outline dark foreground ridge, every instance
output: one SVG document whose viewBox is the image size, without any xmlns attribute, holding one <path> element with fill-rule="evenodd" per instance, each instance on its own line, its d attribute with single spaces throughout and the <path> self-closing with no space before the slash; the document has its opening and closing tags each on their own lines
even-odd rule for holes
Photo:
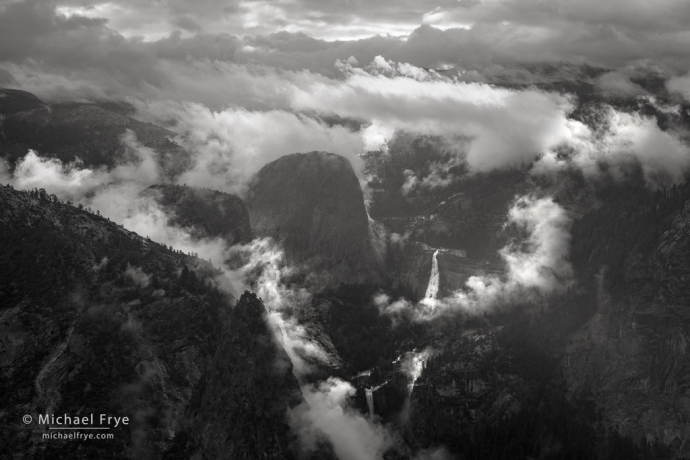
<svg viewBox="0 0 690 460">
<path fill-rule="evenodd" d="M 291 439 L 285 416 L 288 409 L 302 400 L 285 352 L 276 346 L 263 318 L 264 307 L 256 296 L 246 291 L 233 308 L 234 299 L 218 291 L 210 279 L 218 272 L 208 264 L 141 237 L 87 211 L 61 203 L 49 195 L 16 191 L 0 186 L 0 391 L 5 396 L 0 419 L 0 452 L 17 459 L 168 458 L 290 458 Z M 130 423 L 109 430 L 114 439 L 89 442 L 41 439 L 48 427 L 37 423 L 39 413 L 82 416 L 94 413 L 129 418 Z M 32 415 L 34 423 L 23 424 L 23 415 Z"/>
</svg>

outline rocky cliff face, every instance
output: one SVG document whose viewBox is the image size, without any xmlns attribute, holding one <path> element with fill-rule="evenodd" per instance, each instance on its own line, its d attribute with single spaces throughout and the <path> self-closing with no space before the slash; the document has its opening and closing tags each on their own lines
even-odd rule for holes
<svg viewBox="0 0 690 460">
<path fill-rule="evenodd" d="M 362 193 L 357 179 L 348 160 L 337 155 L 321 152 L 287 155 L 263 167 L 252 181 L 246 200 L 253 232 L 259 237 L 268 236 L 282 242 L 288 256 L 294 261 L 302 262 L 309 261 L 313 271 L 317 267 L 325 268 L 336 281 L 370 282 L 375 263 L 369 238 L 369 225 Z"/>
<path fill-rule="evenodd" d="M 173 442 L 163 459 L 178 459 L 201 458 L 226 459 L 246 458 L 285 459 L 292 458 L 291 444 L 294 440 L 285 421 L 287 409 L 298 405 L 302 400 L 295 378 L 292 374 L 290 359 L 282 348 L 276 348 L 264 318 L 265 312 L 263 304 L 253 293 L 245 292 L 230 316 L 230 327 L 213 356 L 208 374 L 203 377 L 192 395 L 191 403 L 187 408 Z"/>
<path fill-rule="evenodd" d="M 438 354 L 427 362 L 421 377 L 416 383 L 411 396 L 408 428 L 416 442 L 425 445 L 432 444 L 440 439 L 448 440 L 459 436 L 467 436 L 472 430 L 472 425 L 486 427 L 497 424 L 503 419 L 519 413 L 525 406 L 535 389 L 534 382 L 517 365 L 509 347 L 499 342 L 501 327 L 486 325 L 478 327 L 460 327 L 449 325 L 438 331 L 431 339 L 429 344 Z M 459 440 L 449 442 L 456 444 Z"/>
<path fill-rule="evenodd" d="M 578 331 L 570 337 L 563 363 L 565 373 L 572 395 L 588 390 L 600 407 L 606 423 L 612 429 L 636 439 L 645 438 L 649 441 L 658 441 L 672 448 L 677 456 L 685 459 L 690 453 L 687 441 L 690 437 L 690 361 L 687 351 L 690 338 L 690 313 L 687 308 L 690 297 L 690 258 L 688 252 L 690 245 L 690 201 L 671 217 L 671 223 L 661 235 L 651 240 L 651 250 L 647 254 L 642 241 L 625 251 L 622 270 L 616 279 L 615 267 L 604 266 L 598 278 L 597 313 Z M 664 225 L 660 219 L 656 222 L 645 222 L 649 226 Z"/>
<path fill-rule="evenodd" d="M 143 191 L 142 195 L 152 197 L 168 215 L 170 224 L 188 229 L 195 238 L 223 238 L 231 245 L 237 243 L 246 243 L 252 240 L 252 235 L 247 208 L 239 197 L 217 191 L 176 185 L 155 185 Z"/>
<path fill-rule="evenodd" d="M 298 386 L 282 347 L 277 347 L 263 319 L 264 307 L 254 295 L 246 292 L 233 309 L 233 299 L 217 290 L 212 280 L 219 273 L 208 264 L 145 239 L 101 217 L 61 203 L 38 192 L 30 194 L 0 186 L 0 391 L 4 396 L 0 422 L 4 435 L 0 441 L 0 455 L 4 458 L 146 458 L 290 458 L 291 439 L 285 416 L 288 409 L 301 400 Z M 42 440 L 49 427 L 36 424 L 39 414 L 93 415 L 127 416 L 131 423 L 109 430 L 114 439 L 94 441 Z M 21 422 L 26 413 L 35 420 L 29 426 Z"/>
</svg>

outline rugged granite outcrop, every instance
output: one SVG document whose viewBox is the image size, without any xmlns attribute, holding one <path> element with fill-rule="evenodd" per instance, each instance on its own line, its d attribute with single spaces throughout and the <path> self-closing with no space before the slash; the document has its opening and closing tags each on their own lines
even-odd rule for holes
<svg viewBox="0 0 690 460">
<path fill-rule="evenodd" d="M 265 322 L 263 304 L 252 293 L 245 293 L 233 308 L 233 299 L 216 288 L 213 279 L 219 272 L 204 262 L 138 236 L 105 219 L 81 209 L 57 202 L 56 198 L 41 192 L 19 192 L 0 186 L 0 392 L 4 396 L 0 419 L 0 457 L 17 459 L 68 458 L 251 458 L 282 459 L 291 457 L 291 438 L 286 418 L 287 410 L 302 400 L 283 348 L 277 346 Z M 114 439 L 85 441 L 43 440 L 49 426 L 36 424 L 39 414 L 83 416 L 103 414 L 129 418 L 130 423 L 108 430 Z M 24 414 L 31 415 L 35 422 L 26 426 L 22 421 Z"/>
<path fill-rule="evenodd" d="M 297 262 L 308 262 L 314 273 L 320 268 L 325 269 L 334 281 L 366 283 L 376 274 L 376 264 L 369 236 L 369 224 L 362 193 L 356 176 L 349 161 L 337 155 L 320 152 L 287 155 L 263 167 L 252 181 L 246 200 L 253 232 L 260 237 L 268 236 L 282 242 L 289 258 Z"/>
<path fill-rule="evenodd" d="M 223 238 L 231 245 L 237 243 L 246 243 L 252 240 L 252 233 L 250 225 L 248 212 L 242 200 L 237 196 L 213 190 L 174 185 L 154 185 L 143 191 L 142 195 L 151 197 L 159 204 L 169 217 L 169 224 L 188 229 L 195 238 Z"/>
</svg>

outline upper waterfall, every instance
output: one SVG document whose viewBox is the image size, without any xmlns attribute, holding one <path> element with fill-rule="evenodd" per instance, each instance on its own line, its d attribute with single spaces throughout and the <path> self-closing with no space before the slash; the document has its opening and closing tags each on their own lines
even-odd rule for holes
<svg viewBox="0 0 690 460">
<path fill-rule="evenodd" d="M 436 299 L 438 293 L 439 287 L 439 273 L 437 257 L 439 250 L 436 250 L 433 255 L 432 260 L 432 268 L 429 283 L 425 295 L 425 299 Z"/>
</svg>

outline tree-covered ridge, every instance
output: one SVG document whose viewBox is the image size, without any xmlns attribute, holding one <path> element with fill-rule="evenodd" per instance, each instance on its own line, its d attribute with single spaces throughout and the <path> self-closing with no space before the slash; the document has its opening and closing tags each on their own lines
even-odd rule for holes
<svg viewBox="0 0 690 460">
<path fill-rule="evenodd" d="M 88 284 L 112 277 L 124 278 L 127 266 L 138 267 L 145 273 L 161 273 L 150 277 L 149 285 L 168 288 L 171 293 L 189 287 L 194 291 L 205 290 L 216 292 L 207 279 L 218 271 L 207 263 L 165 245 L 153 242 L 134 233 L 80 205 L 74 206 L 69 202 L 61 203 L 55 195 L 49 195 L 43 189 L 20 192 L 7 187 L 0 187 L 0 198 L 3 204 L 0 220 L 3 224 L 2 239 L 4 262 L 0 268 L 4 288 L 0 288 L 1 295 L 9 296 L 23 288 L 23 292 L 41 292 L 42 286 L 36 280 L 45 279 L 45 286 L 57 281 L 67 289 L 74 289 L 79 283 Z M 183 286 L 178 281 L 177 273 L 182 273 Z M 22 299 L 10 298 L 6 304 Z"/>
<path fill-rule="evenodd" d="M 248 212 L 243 202 L 238 196 L 217 191 L 170 184 L 153 185 L 141 193 L 146 196 L 152 196 L 168 215 L 170 224 L 189 229 L 193 236 L 200 238 L 213 238 L 220 237 L 225 239 L 229 245 L 249 242 L 252 238 Z"/>
<path fill-rule="evenodd" d="M 19 458 L 159 458 L 180 442 L 175 432 L 189 426 L 180 435 L 191 457 L 199 451 L 219 452 L 230 449 L 249 458 L 287 458 L 290 441 L 285 415 L 299 391 L 288 362 L 278 368 L 275 364 L 282 352 L 275 345 L 263 318 L 263 304 L 248 292 L 235 307 L 231 296 L 218 290 L 213 279 L 220 272 L 202 260 L 141 237 L 94 213 L 61 202 L 40 190 L 21 192 L 4 186 L 0 188 L 0 346 L 0 391 L 5 397 L 0 426 L 7 435 L 0 442 L 0 453 L 20 453 Z M 24 427 L 16 422 L 26 413 L 109 414 L 129 417 L 132 423 L 110 431 L 115 439 L 101 442 L 47 443 L 40 440 L 45 428 L 38 426 Z M 234 424 L 246 430 L 241 439 L 268 439 L 265 443 L 229 445 L 239 441 L 227 431 Z M 238 391 L 228 392 L 221 388 L 235 385 Z M 222 416 L 210 413 L 222 409 Z M 198 417 L 204 420 L 203 424 L 193 421 Z"/>
<path fill-rule="evenodd" d="M 25 91 L 13 89 L 0 88 L 0 116 L 6 116 L 23 111 L 42 107 L 44 104 L 37 96 Z"/>
</svg>

